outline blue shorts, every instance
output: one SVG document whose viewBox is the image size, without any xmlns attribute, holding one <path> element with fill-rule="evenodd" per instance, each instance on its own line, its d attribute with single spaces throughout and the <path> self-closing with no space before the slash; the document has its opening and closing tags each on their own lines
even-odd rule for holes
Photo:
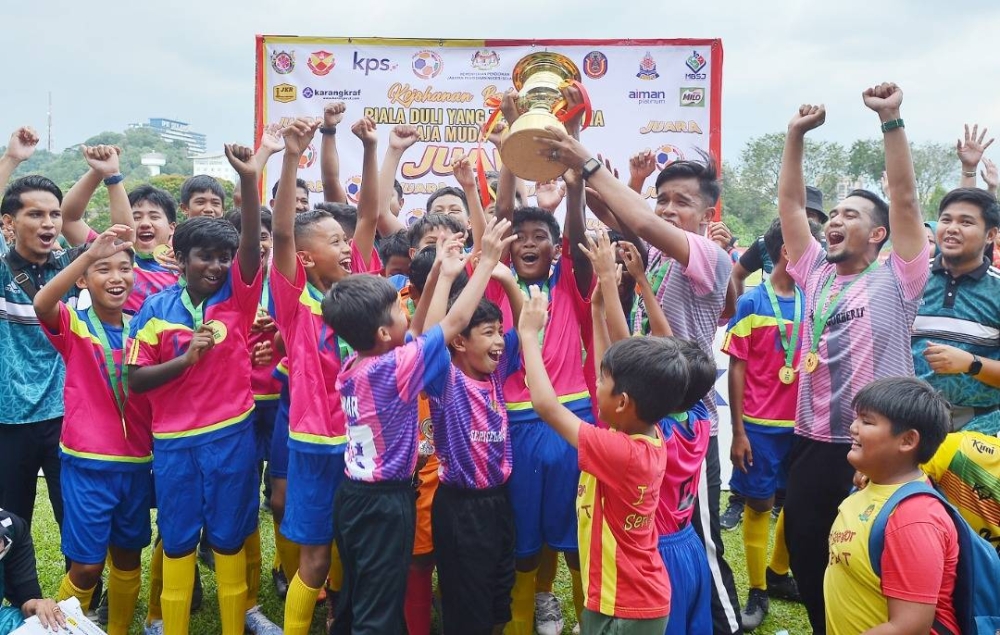
<svg viewBox="0 0 1000 635">
<path fill-rule="evenodd" d="M 72 561 L 82 564 L 92 565 L 104 563 L 109 546 L 132 551 L 140 551 L 151 543 L 150 506 L 152 502 L 153 481 L 148 464 L 139 469 L 119 470 L 85 466 L 63 454 L 61 462 L 62 495 L 64 503 L 64 519 L 61 530 L 61 545 L 63 554 Z"/>
<path fill-rule="evenodd" d="M 266 461 L 270 454 L 272 440 L 279 400 L 257 400 L 255 404 L 255 413 L 254 436 L 257 462 Z"/>
<path fill-rule="evenodd" d="M 774 428 L 745 422 L 744 424 L 751 447 L 754 465 L 748 467 L 748 471 L 745 475 L 740 469 L 734 468 L 731 479 L 731 487 L 747 498 L 764 500 L 768 499 L 787 484 L 788 458 L 793 439 L 793 428 Z"/>
<path fill-rule="evenodd" d="M 232 432 L 197 446 L 167 450 L 154 447 L 153 473 L 155 480 L 158 508 L 157 522 L 166 553 L 174 557 L 191 551 L 198 545 L 201 531 L 204 526 L 209 546 L 226 551 L 238 549 L 257 527 L 259 494 L 259 484 L 253 440 L 253 419 L 252 414 L 249 421 L 234 426 Z"/>
<path fill-rule="evenodd" d="M 322 545 L 332 543 L 334 538 L 334 495 L 345 474 L 345 457 L 344 452 L 316 454 L 290 449 L 289 456 L 285 514 L 282 521 L 280 531 L 291 542 L 307 545 Z"/>
<path fill-rule="evenodd" d="M 575 506 L 580 474 L 577 450 L 560 437 L 550 426 L 537 419 L 512 423 L 509 427 L 512 449 L 512 471 L 508 483 L 514 514 L 516 532 L 515 553 L 516 558 L 527 558 L 539 553 L 544 544 L 557 551 L 576 551 L 578 547 L 577 522 Z M 582 420 L 593 424 L 592 404 L 589 399 L 566 404 Z"/>
<path fill-rule="evenodd" d="M 289 391 L 286 383 L 282 389 L 275 416 L 269 456 L 269 473 L 271 478 L 287 479 L 289 462 L 289 450 L 288 446 L 289 434 L 289 420 L 290 404 Z"/>
<path fill-rule="evenodd" d="M 665 635 L 686 635 L 690 633 L 712 633 L 713 629 L 711 604 L 712 596 L 712 580 L 704 545 L 690 523 L 687 527 L 673 534 L 659 537 L 658 550 L 667 570 L 671 587 L 670 612 Z"/>
</svg>

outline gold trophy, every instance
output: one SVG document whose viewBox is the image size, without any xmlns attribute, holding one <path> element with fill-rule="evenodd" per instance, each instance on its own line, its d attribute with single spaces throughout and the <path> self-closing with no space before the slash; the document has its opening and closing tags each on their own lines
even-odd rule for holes
<svg viewBox="0 0 1000 635">
<path fill-rule="evenodd" d="M 551 52 L 531 53 L 517 62 L 512 73 L 512 82 L 519 93 L 517 105 L 521 114 L 505 134 L 501 146 L 501 160 L 515 175 L 525 180 L 540 182 L 553 180 L 565 172 L 566 166 L 538 153 L 547 150 L 547 146 L 537 141 L 533 137 L 554 137 L 544 127 L 553 126 L 564 130 L 564 126 L 552 112 L 563 98 L 560 88 L 572 80 L 580 81 L 580 72 L 576 65 L 566 56 Z"/>
</svg>

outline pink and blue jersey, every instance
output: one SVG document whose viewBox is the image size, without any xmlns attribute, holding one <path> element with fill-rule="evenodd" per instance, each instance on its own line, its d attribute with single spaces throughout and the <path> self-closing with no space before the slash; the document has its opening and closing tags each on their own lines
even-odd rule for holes
<svg viewBox="0 0 1000 635">
<path fill-rule="evenodd" d="M 126 397 L 124 417 L 112 392 L 104 349 L 86 310 L 71 309 L 61 302 L 59 308 L 59 326 L 54 330 L 41 326 L 46 336 L 65 361 L 67 373 L 64 394 L 66 407 L 60 445 L 63 455 L 73 460 L 85 461 L 96 469 L 119 471 L 138 469 L 149 470 L 152 457 L 151 416 L 149 401 L 144 394 L 131 393 Z M 102 323 L 113 355 L 117 383 L 122 397 L 123 329 Z"/>
<path fill-rule="evenodd" d="M 126 301 L 122 311 L 130 315 L 134 315 L 138 313 L 144 301 L 149 297 L 177 284 L 179 277 L 177 273 L 165 267 L 150 256 L 137 253 L 134 258 L 134 283 L 132 291 Z"/>
<path fill-rule="evenodd" d="M 252 364 L 251 387 L 256 401 L 278 401 L 282 387 L 282 382 L 273 375 L 279 360 L 275 354 L 270 364 L 262 365 Z M 273 349 L 276 330 L 268 330 L 266 331 L 254 331 L 249 334 L 248 339 L 249 350 L 252 355 L 257 344 L 270 343 Z M 258 315 L 269 315 L 273 320 L 275 313 L 274 304 L 270 294 L 269 275 L 263 281 L 263 290 Z"/>
<path fill-rule="evenodd" d="M 849 428 L 855 416 L 850 402 L 860 389 L 875 379 L 894 376 L 913 376 L 914 368 L 910 344 L 911 330 L 930 271 L 928 264 L 929 244 L 910 262 L 905 262 L 893 251 L 887 261 L 862 277 L 837 275 L 835 265 L 826 261 L 826 252 L 814 238 L 797 262 L 788 264 L 788 272 L 799 286 L 805 290 L 805 316 L 813 316 L 825 308 L 816 306 L 826 282 L 833 277 L 830 298 L 846 285 L 857 279 L 837 301 L 834 311 L 819 338 L 818 347 L 819 367 L 812 373 L 800 371 L 795 433 L 813 440 L 845 444 L 851 442 Z M 813 344 L 812 319 L 805 319 L 802 347 L 807 352 Z"/>
<path fill-rule="evenodd" d="M 440 396 L 443 384 L 451 365 L 449 352 L 439 324 L 423 335 L 377 357 L 351 357 L 341 370 L 337 382 L 343 412 L 346 416 L 348 443 L 345 459 L 347 478 L 363 482 L 408 481 L 413 477 L 418 457 L 418 396 L 422 390 L 430 397 Z"/>
<path fill-rule="evenodd" d="M 502 386 L 507 377 L 520 368 L 519 338 L 516 331 L 512 330 L 504 334 L 505 348 L 496 370 L 485 380 L 481 381 L 469 377 L 455 365 L 450 364 L 440 396 L 430 397 L 430 408 L 433 425 L 436 453 L 440 461 L 439 473 L 441 482 L 451 486 L 470 489 L 485 489 L 503 485 L 511 475 L 512 451 L 508 431 L 508 421 Z"/>
<path fill-rule="evenodd" d="M 232 433 L 248 421 L 254 409 L 254 400 L 250 384 L 251 364 L 248 348 L 248 334 L 256 315 L 262 287 L 262 276 L 260 270 L 251 282 L 243 281 L 238 265 L 234 262 L 222 287 L 199 305 L 201 323 L 217 320 L 225 326 L 225 336 L 195 364 L 175 379 L 147 392 L 153 411 L 152 430 L 157 447 L 172 449 L 201 445 Z M 158 365 L 184 355 L 195 331 L 195 317 L 181 298 L 188 291 L 178 284 L 146 299 L 139 313 L 130 323 L 131 338 L 127 364 L 140 367 Z"/>
<path fill-rule="evenodd" d="M 301 263 L 297 259 L 295 280 L 288 280 L 275 268 L 270 274 L 270 287 L 275 309 L 275 319 L 285 342 L 290 398 L 289 427 L 289 446 L 303 452 L 316 453 L 342 452 L 347 439 L 344 414 L 341 408 L 337 382 L 348 347 L 323 320 L 321 307 L 323 293 L 307 281 L 305 271 Z M 353 273 L 377 273 L 382 267 L 377 255 L 373 255 L 367 269 L 356 247 L 352 245 L 351 265 Z"/>
<path fill-rule="evenodd" d="M 690 410 L 679 417 L 669 416 L 658 422 L 663 436 L 667 456 L 667 466 L 663 476 L 655 519 L 658 535 L 663 536 L 673 534 L 685 528 L 690 524 L 695 508 L 702 465 L 706 457 L 710 441 L 711 423 L 709 412 L 703 402 L 699 402 Z"/>
</svg>

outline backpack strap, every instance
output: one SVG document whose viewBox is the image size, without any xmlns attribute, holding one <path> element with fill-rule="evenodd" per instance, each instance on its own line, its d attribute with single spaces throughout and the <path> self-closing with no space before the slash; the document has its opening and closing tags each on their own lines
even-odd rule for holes
<svg viewBox="0 0 1000 635">
<path fill-rule="evenodd" d="M 941 501 L 947 512 L 949 504 L 942 494 L 922 480 L 905 483 L 893 493 L 882 507 L 874 520 L 869 537 L 869 557 L 871 568 L 877 576 L 881 577 L 881 559 L 883 551 L 886 526 L 893 510 L 904 500 L 917 495 L 930 495 Z"/>
<path fill-rule="evenodd" d="M 16 267 L 11 256 L 13 249 L 4 256 L 6 263 L 11 271 L 14 281 L 28 297 L 28 299 L 33 301 L 38 289 L 31 277 L 26 271 L 24 267 Z"/>
</svg>

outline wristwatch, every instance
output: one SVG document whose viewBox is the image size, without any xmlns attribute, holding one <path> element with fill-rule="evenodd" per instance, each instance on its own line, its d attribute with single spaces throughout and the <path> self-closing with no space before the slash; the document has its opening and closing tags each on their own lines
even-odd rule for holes
<svg viewBox="0 0 1000 635">
<path fill-rule="evenodd" d="M 582 178 L 587 181 L 592 175 L 602 167 L 602 162 L 596 158 L 592 157 L 585 162 L 582 167 Z"/>
<path fill-rule="evenodd" d="M 972 376 L 976 376 L 982 370 L 983 364 L 980 358 L 974 355 L 974 358 L 965 374 Z"/>
</svg>

